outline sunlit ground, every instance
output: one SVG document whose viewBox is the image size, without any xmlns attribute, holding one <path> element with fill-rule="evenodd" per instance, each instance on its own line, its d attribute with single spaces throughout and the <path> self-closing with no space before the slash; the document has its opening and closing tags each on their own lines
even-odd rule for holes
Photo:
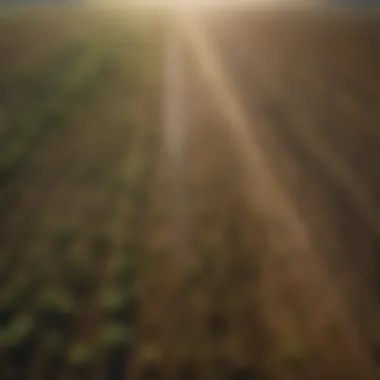
<svg viewBox="0 0 380 380">
<path fill-rule="evenodd" d="M 302 20 L 294 15 L 278 29 L 278 19 L 263 18 L 260 12 L 226 12 L 220 23 L 206 13 L 189 10 L 241 5 L 300 4 L 296 1 L 124 1 L 111 2 L 151 9 L 185 9 L 177 30 L 162 34 L 160 22 L 134 22 L 134 12 L 119 12 L 123 17 L 103 20 L 104 11 L 88 16 L 71 14 L 18 20 L 0 32 L 0 108 L 0 275 L 0 378 L 43 379 L 207 379 L 291 379 L 295 370 L 302 370 L 305 379 L 379 380 L 380 342 L 377 259 L 378 246 L 365 243 L 374 235 L 380 236 L 377 204 L 361 187 L 376 192 L 378 154 L 377 111 L 378 99 L 372 89 L 378 78 L 379 57 L 370 41 L 366 46 L 356 23 L 347 30 L 335 22 Z M 378 28 L 368 28 L 366 34 L 372 37 Z M 157 112 L 163 103 L 167 115 Z M 181 374 L 169 378 L 179 367 Z"/>
</svg>

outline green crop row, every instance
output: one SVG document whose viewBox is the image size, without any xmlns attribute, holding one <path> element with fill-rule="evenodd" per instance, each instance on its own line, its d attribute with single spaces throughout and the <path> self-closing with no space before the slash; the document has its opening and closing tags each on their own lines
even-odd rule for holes
<svg viewBox="0 0 380 380">
<path fill-rule="evenodd" d="M 67 48 L 54 62 L 50 62 L 48 67 L 43 67 L 39 73 L 32 73 L 28 78 L 16 78 L 23 90 L 25 99 L 20 103 L 8 106 L 5 112 L 7 116 L 4 121 L 6 124 L 0 135 L 0 186 L 4 184 L 17 173 L 20 168 L 24 165 L 32 150 L 40 145 L 44 138 L 58 128 L 64 126 L 66 116 L 85 101 L 90 101 L 96 87 L 101 79 L 108 75 L 111 70 L 107 69 L 108 62 L 105 53 L 98 49 L 92 38 L 87 41 L 80 41 Z"/>
</svg>

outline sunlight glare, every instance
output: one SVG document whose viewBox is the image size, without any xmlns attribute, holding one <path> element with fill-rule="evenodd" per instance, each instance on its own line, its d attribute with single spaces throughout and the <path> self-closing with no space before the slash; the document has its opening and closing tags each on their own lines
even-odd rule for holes
<svg viewBox="0 0 380 380">
<path fill-rule="evenodd" d="M 190 9 L 209 8 L 219 8 L 241 6 L 253 5 L 269 3 L 284 1 L 285 0 L 124 0 L 124 4 L 130 6 L 136 6 L 146 8 L 154 8 L 177 9 L 185 9 L 192 10 Z"/>
</svg>

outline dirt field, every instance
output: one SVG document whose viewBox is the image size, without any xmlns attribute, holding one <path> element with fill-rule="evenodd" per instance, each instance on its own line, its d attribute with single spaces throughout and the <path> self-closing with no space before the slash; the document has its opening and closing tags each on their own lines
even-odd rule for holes
<svg viewBox="0 0 380 380">
<path fill-rule="evenodd" d="M 378 62 L 380 31 L 376 17 L 345 15 L 335 12 L 321 14 L 306 12 L 224 12 L 182 16 L 180 31 L 183 108 L 182 142 L 173 156 L 164 115 L 167 86 L 165 55 L 172 19 L 168 15 L 81 10 L 45 11 L 0 13 L 0 375 L 1 379 L 147 379 L 259 380 L 264 379 L 372 380 L 380 377 L 379 273 L 377 269 L 380 229 L 379 175 L 376 168 L 380 158 Z"/>
<path fill-rule="evenodd" d="M 379 245 L 379 206 L 378 195 L 379 176 L 375 167 L 379 157 L 379 141 L 377 129 L 379 93 L 377 66 L 380 56 L 375 44 L 378 34 L 376 17 L 356 14 L 330 13 L 314 14 L 301 12 L 269 14 L 265 12 L 259 15 L 243 14 L 210 16 L 210 34 L 219 48 L 219 58 L 225 66 L 225 73 L 250 124 L 250 128 L 266 155 L 275 175 L 284 187 L 288 199 L 305 225 L 319 261 L 320 269 L 326 272 L 328 285 L 320 283 L 322 293 L 318 301 L 310 298 L 302 318 L 310 330 L 317 329 L 317 340 L 322 342 L 326 336 L 317 360 L 324 363 L 332 359 L 335 375 L 321 363 L 311 366 L 305 378 L 368 378 L 355 372 L 351 367 L 357 360 L 345 358 L 340 365 L 338 355 L 344 352 L 342 348 L 333 348 L 337 340 L 333 317 L 322 316 L 328 307 L 328 298 L 322 290 L 335 292 L 340 311 L 356 338 L 355 347 L 361 346 L 376 372 L 378 360 L 378 287 L 377 256 Z M 293 291 L 293 300 L 309 286 L 300 282 Z M 296 325 L 299 329 L 302 323 L 297 320 Z M 319 314 L 320 321 L 312 321 Z M 287 265 L 293 265 L 289 256 Z"/>
</svg>

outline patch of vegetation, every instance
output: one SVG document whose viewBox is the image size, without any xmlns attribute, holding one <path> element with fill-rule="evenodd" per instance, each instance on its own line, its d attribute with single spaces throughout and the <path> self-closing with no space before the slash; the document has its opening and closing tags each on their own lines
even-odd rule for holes
<svg viewBox="0 0 380 380">
<path fill-rule="evenodd" d="M 124 296 L 122 292 L 114 290 L 107 290 L 102 294 L 101 299 L 101 304 L 103 308 L 107 313 L 112 314 L 120 312 L 124 307 Z"/>
<path fill-rule="evenodd" d="M 72 319 L 73 313 L 73 303 L 70 297 L 64 292 L 57 289 L 47 289 L 42 292 L 39 296 L 37 302 L 37 306 L 40 316 L 44 323 L 51 324 L 61 328 L 69 328 Z"/>
<path fill-rule="evenodd" d="M 70 369 L 76 371 L 86 370 L 91 364 L 93 360 L 94 356 L 94 351 L 91 345 L 82 343 L 75 343 L 69 350 L 67 356 L 67 364 Z"/>
<path fill-rule="evenodd" d="M 115 320 L 119 320 L 123 322 L 131 322 L 134 317 L 136 310 L 136 301 L 133 292 L 123 291 L 112 289 L 107 289 L 101 296 L 100 302 L 102 308 L 107 315 L 111 318 Z"/>
<path fill-rule="evenodd" d="M 131 331 L 124 325 L 120 323 L 110 323 L 105 327 L 101 333 L 100 340 L 100 344 L 102 348 L 108 352 L 118 351 L 125 350 L 129 351 L 131 347 L 132 343 L 132 338 Z"/>
<path fill-rule="evenodd" d="M 14 281 L 7 286 L 0 296 L 0 325 L 3 325 L 9 322 L 10 319 L 13 315 L 20 307 L 25 299 L 28 295 L 29 286 L 22 281 Z"/>
<path fill-rule="evenodd" d="M 33 331 L 34 321 L 32 317 L 28 315 L 21 315 L 15 319 L 11 324 L 0 332 L 0 344 L 2 347 L 9 348 L 17 347 L 19 345 L 25 342 L 31 335 Z"/>
<path fill-rule="evenodd" d="M 50 132 L 64 125 L 67 116 L 72 106 L 91 98 L 100 82 L 106 61 L 104 53 L 96 48 L 97 42 L 88 36 L 84 39 L 64 48 L 60 56 L 42 66 L 38 72 L 33 71 L 25 77 L 14 79 L 21 82 L 19 85 L 24 103 L 20 105 L 17 97 L 7 109 L 11 110 L 7 127 L 1 137 L 0 144 L 0 185 L 7 183 L 25 164 L 29 155 L 44 139 Z"/>
<path fill-rule="evenodd" d="M 24 365 L 25 361 L 33 350 L 34 331 L 34 319 L 29 315 L 25 314 L 19 316 L 13 321 L 7 327 L 0 331 L 0 347 L 10 352 L 12 362 L 18 365 Z"/>
<path fill-rule="evenodd" d="M 2 294 L 0 298 L 0 325 L 4 325 L 8 323 L 17 309 L 18 304 L 17 299 L 16 297 L 11 294 Z"/>
<path fill-rule="evenodd" d="M 294 333 L 288 333 L 282 338 L 281 345 L 283 354 L 286 360 L 292 365 L 297 365 L 301 363 L 305 355 L 305 349 L 299 337 Z"/>
</svg>

